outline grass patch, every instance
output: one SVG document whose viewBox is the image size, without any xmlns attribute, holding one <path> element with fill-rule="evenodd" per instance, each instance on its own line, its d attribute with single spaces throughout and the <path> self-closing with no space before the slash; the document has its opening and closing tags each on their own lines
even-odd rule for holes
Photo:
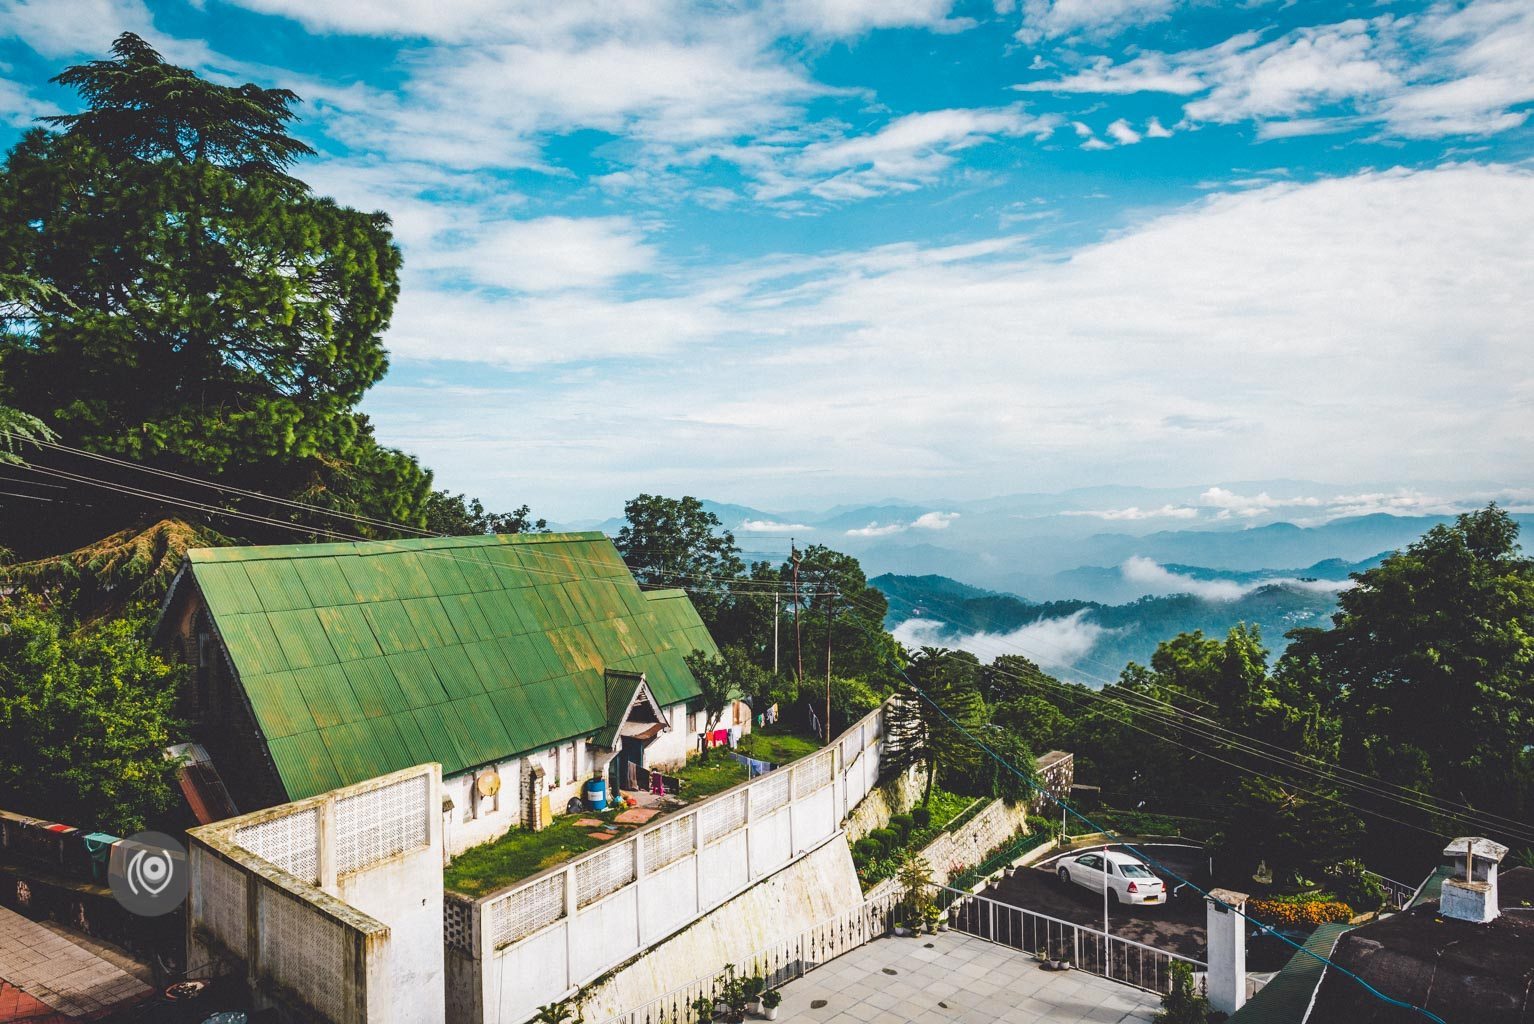
<svg viewBox="0 0 1534 1024">
<path fill-rule="evenodd" d="M 738 752 L 745 756 L 777 765 L 785 764 L 809 755 L 821 749 L 822 745 L 815 739 L 780 729 L 776 726 L 768 726 L 742 736 L 738 745 Z"/>
<path fill-rule="evenodd" d="M 744 764 L 733 759 L 721 748 L 710 752 L 706 762 L 701 757 L 690 759 L 683 769 L 665 773 L 668 778 L 674 777 L 681 779 L 680 797 L 689 803 L 723 791 L 745 781 L 748 776 L 748 769 Z"/>
<path fill-rule="evenodd" d="M 569 859 L 575 855 L 603 844 L 589 836 L 597 828 L 576 826 L 574 821 L 589 817 L 611 822 L 614 811 L 559 816 L 545 829 L 535 832 L 516 827 L 493 842 L 471 848 L 458 856 L 444 870 L 444 884 L 446 888 L 477 897 Z"/>
</svg>

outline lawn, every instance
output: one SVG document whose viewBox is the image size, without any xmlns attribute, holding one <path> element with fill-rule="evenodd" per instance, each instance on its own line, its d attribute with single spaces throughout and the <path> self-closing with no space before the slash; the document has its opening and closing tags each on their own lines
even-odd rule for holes
<svg viewBox="0 0 1534 1024">
<path fill-rule="evenodd" d="M 776 726 L 768 726 L 741 737 L 737 750 L 745 756 L 779 765 L 799 759 L 815 752 L 823 747 L 818 740 L 783 730 Z"/>
<path fill-rule="evenodd" d="M 611 822 L 616 812 L 606 811 L 559 816 L 545 829 L 535 832 L 516 827 L 493 842 L 471 848 L 458 856 L 444 870 L 444 884 L 447 889 L 478 897 L 519 879 L 529 876 L 603 843 L 587 834 L 599 830 L 590 826 L 576 826 L 575 821 L 590 818 Z"/>
</svg>

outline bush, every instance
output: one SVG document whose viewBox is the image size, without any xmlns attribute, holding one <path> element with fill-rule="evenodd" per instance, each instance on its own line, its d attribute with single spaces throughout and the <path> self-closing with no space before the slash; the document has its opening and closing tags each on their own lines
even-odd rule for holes
<svg viewBox="0 0 1534 1024">
<path fill-rule="evenodd" d="M 1362 863 L 1357 860 L 1346 860 L 1327 870 L 1328 882 L 1341 901 L 1361 910 L 1374 910 L 1384 906 L 1388 899 L 1388 894 L 1384 886 L 1374 877 L 1368 875 Z"/>
<path fill-rule="evenodd" d="M 914 826 L 914 818 L 912 814 L 901 813 L 893 815 L 890 820 L 888 827 L 899 835 L 901 843 L 908 839 Z"/>
<path fill-rule="evenodd" d="M 855 861 L 864 862 L 875 860 L 882 856 L 884 851 L 879 841 L 869 836 L 858 840 L 853 844 L 852 853 Z"/>
<path fill-rule="evenodd" d="M 881 855 L 887 856 L 899 847 L 900 841 L 898 834 L 889 828 L 879 828 L 870 833 L 870 838 L 878 842 L 881 848 Z"/>
<path fill-rule="evenodd" d="M 931 823 L 931 812 L 929 808 L 925 806 L 917 806 L 911 813 L 911 817 L 916 828 L 927 828 Z"/>
<path fill-rule="evenodd" d="M 1030 815 L 1024 820 L 1029 834 L 1054 837 L 1060 832 L 1060 823 L 1051 818 L 1040 816 Z"/>
<path fill-rule="evenodd" d="M 1263 923 L 1280 928 L 1314 926 L 1331 922 L 1345 923 L 1355 916 L 1352 908 L 1347 904 L 1336 900 L 1316 899 L 1269 899 L 1265 900 L 1253 900 L 1248 903 L 1248 911 Z"/>
</svg>

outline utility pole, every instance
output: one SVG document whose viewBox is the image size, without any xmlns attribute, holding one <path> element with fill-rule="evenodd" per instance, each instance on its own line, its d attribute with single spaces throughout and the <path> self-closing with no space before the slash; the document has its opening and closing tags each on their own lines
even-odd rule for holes
<svg viewBox="0 0 1534 1024">
<path fill-rule="evenodd" d="M 826 591 L 827 607 L 827 627 L 826 650 L 825 735 L 826 743 L 830 742 L 832 734 L 831 717 L 831 698 L 832 632 L 834 609 L 834 597 Z"/>
<path fill-rule="evenodd" d="M 780 599 L 779 593 L 775 588 L 774 593 L 773 647 L 773 672 L 776 677 L 779 673 L 779 623 L 780 613 L 779 609 Z"/>
<path fill-rule="evenodd" d="M 800 557 L 792 537 L 791 548 L 793 598 L 793 619 L 795 635 L 796 653 L 796 683 L 803 680 L 802 637 L 799 620 L 800 595 L 799 590 L 799 577 Z"/>
</svg>

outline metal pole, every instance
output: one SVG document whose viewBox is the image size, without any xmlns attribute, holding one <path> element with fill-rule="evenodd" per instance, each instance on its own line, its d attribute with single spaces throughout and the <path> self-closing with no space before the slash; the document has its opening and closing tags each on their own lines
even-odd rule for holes
<svg viewBox="0 0 1534 1024">
<path fill-rule="evenodd" d="M 831 715 L 831 678 L 832 656 L 832 632 L 834 617 L 834 598 L 827 594 L 827 630 L 826 651 L 825 740 L 829 744 L 832 736 Z"/>
<path fill-rule="evenodd" d="M 1104 844 L 1103 851 L 1103 864 L 1102 868 L 1103 888 L 1103 930 L 1106 944 L 1106 937 L 1109 932 L 1108 874 L 1109 866 L 1107 857 L 1108 847 Z"/>
<path fill-rule="evenodd" d="M 779 604 L 780 600 L 779 594 L 775 589 L 774 594 L 773 645 L 773 672 L 775 676 L 779 674 L 779 619 L 780 615 Z"/>
<path fill-rule="evenodd" d="M 793 618 L 795 634 L 796 652 L 796 683 L 802 680 L 803 674 L 802 645 L 802 634 L 800 628 L 798 611 L 800 602 L 799 583 L 799 575 L 800 557 L 791 537 L 792 582 L 794 603 L 793 608 Z"/>
</svg>

